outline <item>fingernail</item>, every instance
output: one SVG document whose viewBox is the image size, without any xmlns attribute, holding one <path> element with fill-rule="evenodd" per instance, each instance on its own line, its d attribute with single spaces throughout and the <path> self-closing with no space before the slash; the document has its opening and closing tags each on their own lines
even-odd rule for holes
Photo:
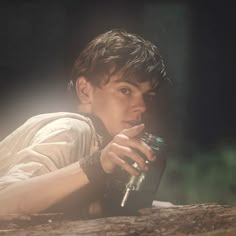
<svg viewBox="0 0 236 236">
<path fill-rule="evenodd" d="M 140 124 L 137 126 L 142 127 L 144 126 L 144 124 Z"/>
<path fill-rule="evenodd" d="M 155 159 L 156 161 L 156 155 L 154 155 L 156 154 L 152 155 L 151 159 L 154 161 Z"/>
</svg>

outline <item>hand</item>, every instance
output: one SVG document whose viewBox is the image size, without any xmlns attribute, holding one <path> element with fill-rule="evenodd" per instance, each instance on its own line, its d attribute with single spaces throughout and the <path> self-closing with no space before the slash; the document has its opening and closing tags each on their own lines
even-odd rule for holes
<svg viewBox="0 0 236 236">
<path fill-rule="evenodd" d="M 139 175 L 139 171 L 130 165 L 127 161 L 127 158 L 137 163 L 142 170 L 147 171 L 148 167 L 140 153 L 143 153 L 149 161 L 154 161 L 156 158 L 155 154 L 151 148 L 146 143 L 141 140 L 137 138 L 137 135 L 141 133 L 144 129 L 144 125 L 142 124 L 124 130 L 115 136 L 111 142 L 102 150 L 100 158 L 102 167 L 106 173 L 112 173 L 115 167 L 115 166 L 119 166 L 130 174 L 133 175 Z"/>
</svg>

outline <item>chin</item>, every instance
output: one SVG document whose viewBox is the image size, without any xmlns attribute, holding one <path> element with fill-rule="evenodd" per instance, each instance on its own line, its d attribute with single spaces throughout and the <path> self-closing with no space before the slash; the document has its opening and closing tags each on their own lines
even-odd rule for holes
<svg viewBox="0 0 236 236">
<path fill-rule="evenodd" d="M 118 134 L 123 131 L 123 130 L 128 129 L 134 126 L 130 125 L 132 124 L 126 123 L 122 123 L 120 126 L 112 129 L 108 129 L 109 134 L 112 136 L 114 136 Z"/>
<path fill-rule="evenodd" d="M 118 134 L 119 132 L 113 129 L 111 129 L 107 128 L 107 133 L 108 131 L 109 135 L 113 137 L 114 136 Z"/>
<path fill-rule="evenodd" d="M 118 134 L 123 130 L 126 128 L 121 129 L 123 128 L 120 129 L 112 130 L 113 131 L 108 131 L 112 137 L 113 136 L 114 136 Z"/>
<path fill-rule="evenodd" d="M 131 124 L 127 122 L 125 124 L 124 122 L 123 129 L 121 130 L 128 129 L 129 129 L 133 127 L 134 125 Z"/>
</svg>

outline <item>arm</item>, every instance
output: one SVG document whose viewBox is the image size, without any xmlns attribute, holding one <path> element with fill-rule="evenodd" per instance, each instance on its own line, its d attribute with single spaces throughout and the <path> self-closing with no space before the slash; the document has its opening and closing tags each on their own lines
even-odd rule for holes
<svg viewBox="0 0 236 236">
<path fill-rule="evenodd" d="M 42 211 L 56 203 L 73 192 L 82 188 L 89 183 L 89 179 L 80 167 L 79 162 L 77 162 L 68 166 L 43 175 L 28 179 L 24 181 L 13 184 L 0 191 L 0 214 L 19 213 L 33 213 Z M 143 127 L 137 126 L 123 131 L 114 138 L 102 151 L 100 158 L 102 167 L 106 173 L 112 173 L 116 164 L 131 174 L 138 175 L 138 172 L 125 161 L 122 157 L 130 158 L 138 163 L 143 168 L 145 168 L 144 160 L 133 150 L 134 148 L 144 152 L 148 159 L 153 160 L 153 154 L 151 149 L 145 144 L 134 138 L 136 135 L 142 131 Z"/>
<path fill-rule="evenodd" d="M 16 153 L 11 155 L 15 162 L 4 176 L 0 177 L 0 214 L 17 213 L 33 213 L 42 211 L 59 201 L 74 191 L 79 189 L 88 184 L 88 180 L 85 174 L 80 167 L 78 160 L 85 155 L 89 155 L 90 151 L 90 146 L 89 141 L 95 138 L 93 133 L 88 125 L 83 121 L 72 119 L 58 119 L 39 129 L 35 135 L 31 137 L 31 143 L 22 149 L 21 144 Z M 25 133 L 23 140 L 29 139 Z M 86 139 L 88 142 L 85 144 L 82 140 Z M 8 143 L 10 148 L 11 142 Z"/>
<path fill-rule="evenodd" d="M 66 167 L 52 172 L 44 175 L 35 177 L 22 182 L 16 183 L 4 189 L 0 193 L 0 214 L 19 213 L 33 213 L 42 211 L 46 209 L 53 204 L 57 202 L 74 191 L 79 189 L 89 183 L 87 177 L 80 167 L 78 162 Z"/>
</svg>

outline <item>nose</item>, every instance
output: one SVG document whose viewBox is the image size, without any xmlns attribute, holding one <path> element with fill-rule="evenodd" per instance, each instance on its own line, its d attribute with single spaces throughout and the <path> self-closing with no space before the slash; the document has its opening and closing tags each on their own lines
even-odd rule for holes
<svg viewBox="0 0 236 236">
<path fill-rule="evenodd" d="M 146 111 L 146 106 L 143 95 L 139 95 L 141 96 L 137 96 L 135 100 L 134 105 L 133 107 L 135 112 L 138 113 L 142 114 L 143 113 Z"/>
</svg>

